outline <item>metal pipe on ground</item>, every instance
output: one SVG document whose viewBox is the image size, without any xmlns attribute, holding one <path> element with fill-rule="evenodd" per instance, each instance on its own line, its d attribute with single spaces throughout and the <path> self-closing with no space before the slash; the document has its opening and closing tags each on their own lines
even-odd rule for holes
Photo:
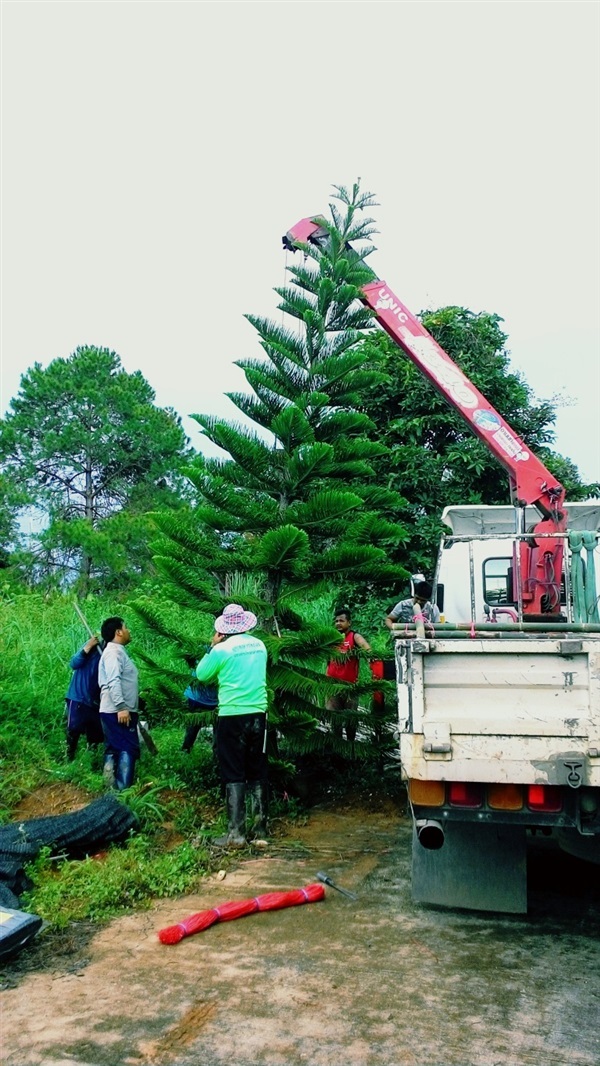
<svg viewBox="0 0 600 1066">
<path fill-rule="evenodd" d="M 522 632 L 538 633 L 539 632 L 600 633 L 600 625 L 588 623 L 556 623 L 550 621 L 542 623 L 493 623 L 489 622 L 473 623 L 469 622 L 461 623 L 443 623 L 433 627 L 428 624 L 426 628 L 426 635 L 433 634 L 437 637 L 456 632 L 470 632 L 473 628 L 478 632 L 492 633 L 497 632 L 517 633 Z M 393 635 L 401 635 L 405 633 L 412 636 L 416 631 L 416 626 L 412 623 L 396 624 L 392 628 Z"/>
</svg>

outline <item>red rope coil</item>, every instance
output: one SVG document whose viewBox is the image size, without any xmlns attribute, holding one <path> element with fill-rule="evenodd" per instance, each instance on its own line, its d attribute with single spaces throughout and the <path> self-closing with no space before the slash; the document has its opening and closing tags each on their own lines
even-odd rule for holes
<svg viewBox="0 0 600 1066">
<path fill-rule="evenodd" d="M 227 902 L 216 907 L 192 915 L 183 921 L 159 931 L 158 938 L 163 944 L 176 944 L 186 937 L 201 931 L 217 923 L 231 920 L 261 911 L 281 909 L 321 900 L 326 896 L 323 884 L 315 883 L 296 890 L 267 893 L 251 899 Z"/>
</svg>

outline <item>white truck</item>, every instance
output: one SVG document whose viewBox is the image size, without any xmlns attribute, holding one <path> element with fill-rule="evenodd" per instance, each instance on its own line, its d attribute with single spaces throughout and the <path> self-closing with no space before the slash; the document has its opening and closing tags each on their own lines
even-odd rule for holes
<svg viewBox="0 0 600 1066">
<path fill-rule="evenodd" d="M 395 626 L 401 764 L 413 817 L 412 896 L 422 903 L 519 913 L 527 910 L 526 845 L 532 834 L 555 837 L 558 846 L 581 858 L 600 862 L 600 625 L 573 621 L 577 593 L 570 580 L 572 553 L 568 550 L 560 595 L 563 621 L 520 622 L 513 570 L 518 538 L 513 507 L 460 506 L 447 508 L 442 518 L 450 531 L 442 539 L 436 574 L 437 601 L 443 613 L 444 624 Z M 568 507 L 571 526 L 588 535 L 586 584 L 589 590 L 600 589 L 600 552 L 596 546 L 600 520 L 600 504 L 576 503 Z M 526 508 L 526 518 L 534 522 L 536 515 Z"/>
<path fill-rule="evenodd" d="M 443 516 L 451 531 L 442 544 L 433 588 L 445 623 L 431 627 L 418 613 L 410 623 L 394 626 L 401 764 L 413 817 L 412 885 L 414 898 L 431 904 L 519 913 L 527 909 L 526 846 L 528 833 L 555 835 L 563 849 L 600 862 L 600 619 L 597 593 L 599 504 L 565 504 L 565 490 L 383 280 L 373 276 L 357 294 L 388 334 L 455 409 L 508 472 L 512 507 L 449 507 Z M 283 238 L 284 247 L 313 255 L 330 240 L 330 223 L 318 216 L 301 219 Z M 359 254 L 346 244 L 346 255 Z"/>
</svg>

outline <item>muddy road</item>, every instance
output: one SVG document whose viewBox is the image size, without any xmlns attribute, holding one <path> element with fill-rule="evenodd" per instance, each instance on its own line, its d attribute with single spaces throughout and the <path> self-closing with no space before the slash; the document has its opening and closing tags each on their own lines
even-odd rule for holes
<svg viewBox="0 0 600 1066">
<path fill-rule="evenodd" d="M 547 1066 L 596 1066 L 600 1061 L 600 879 L 597 869 L 540 852 L 530 863 L 530 911 L 526 917 L 489 916 L 422 907 L 410 901 L 410 823 L 403 813 L 385 803 L 379 810 L 313 808 L 307 822 L 273 844 L 265 854 L 245 853 L 230 866 L 224 879 L 206 878 L 195 895 L 157 903 L 151 910 L 117 920 L 97 930 L 71 930 L 62 948 L 36 971 L 24 967 L 18 960 L 4 968 L 2 1062 L 15 1066 L 300 1066 Z M 292 889 L 314 881 L 320 870 L 360 897 L 354 903 L 327 887 L 325 901 L 281 911 L 267 912 L 220 924 L 168 948 L 157 941 L 157 931 L 199 910 L 270 891 Z"/>
</svg>

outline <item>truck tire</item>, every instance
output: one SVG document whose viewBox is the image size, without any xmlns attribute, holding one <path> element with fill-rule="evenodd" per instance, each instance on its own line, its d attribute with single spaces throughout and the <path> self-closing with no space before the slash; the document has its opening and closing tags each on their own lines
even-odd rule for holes
<svg viewBox="0 0 600 1066">
<path fill-rule="evenodd" d="M 557 843 L 561 850 L 577 858 L 600 865 L 600 835 L 583 835 L 574 829 L 559 829 L 556 835 Z"/>
</svg>

